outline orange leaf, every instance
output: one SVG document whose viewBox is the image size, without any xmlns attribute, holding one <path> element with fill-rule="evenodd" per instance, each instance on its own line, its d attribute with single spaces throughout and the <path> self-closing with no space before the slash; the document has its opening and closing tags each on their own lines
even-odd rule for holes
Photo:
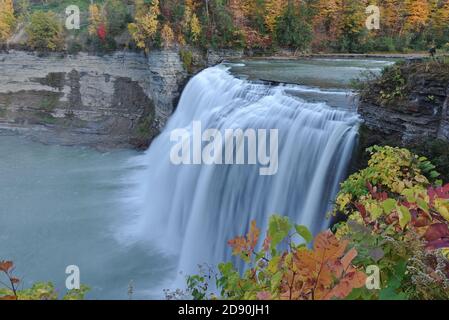
<svg viewBox="0 0 449 320">
<path fill-rule="evenodd" d="M 7 272 L 9 272 L 13 266 L 14 265 L 12 261 L 1 261 L 0 264 L 0 271 Z"/>
<path fill-rule="evenodd" d="M 257 245 L 259 239 L 260 231 L 257 227 L 256 222 L 254 219 L 251 223 L 250 231 L 248 232 L 247 237 L 248 244 L 251 251 L 253 251 Z"/>
<path fill-rule="evenodd" d="M 314 249 L 318 256 L 322 257 L 322 260 L 336 259 L 341 257 L 344 253 L 349 242 L 348 240 L 341 241 L 337 239 L 333 233 L 329 230 L 321 233 L 316 237 L 314 244 Z"/>
<path fill-rule="evenodd" d="M 351 264 L 353 260 L 357 257 L 358 253 L 356 249 L 354 248 L 352 248 L 341 260 L 342 265 L 345 271 L 346 270 L 347 270 Z"/>
</svg>

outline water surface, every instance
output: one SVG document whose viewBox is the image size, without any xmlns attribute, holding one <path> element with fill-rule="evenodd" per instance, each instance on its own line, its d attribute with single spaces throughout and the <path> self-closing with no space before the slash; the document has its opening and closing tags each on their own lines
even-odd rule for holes
<svg viewBox="0 0 449 320">
<path fill-rule="evenodd" d="M 81 282 L 89 285 L 92 289 L 89 298 L 111 298 L 126 299 L 130 280 L 134 283 L 135 297 L 151 297 L 152 293 L 147 291 L 158 286 L 167 274 L 171 264 L 148 243 L 144 248 L 138 245 L 128 246 L 118 239 L 122 225 L 127 221 L 127 215 L 132 216 L 132 211 L 127 210 L 124 199 L 129 185 L 125 178 L 138 169 L 129 164 L 129 159 L 134 157 L 138 152 L 124 150 L 104 153 L 87 148 L 77 148 L 45 145 L 15 136 L 0 136 L 0 259 L 12 259 L 17 266 L 16 275 L 23 279 L 26 288 L 35 281 L 52 281 L 60 291 L 64 291 L 65 281 L 65 268 L 69 265 L 77 265 L 81 271 Z"/>
<path fill-rule="evenodd" d="M 16 274 L 24 280 L 25 287 L 36 281 L 53 281 L 60 292 L 64 290 L 65 268 L 69 265 L 78 265 L 81 270 L 81 281 L 92 287 L 89 298 L 127 299 L 130 280 L 134 283 L 135 298 L 162 298 L 162 290 L 168 281 L 176 276 L 175 271 L 178 265 L 176 257 L 166 258 L 152 241 L 151 228 L 145 229 L 142 241 L 133 241 L 135 226 L 129 223 L 138 221 L 142 202 L 146 203 L 146 215 L 170 202 L 172 212 L 170 229 L 152 228 L 184 239 L 180 242 L 187 248 L 181 260 L 186 261 L 192 256 L 200 256 L 202 252 L 189 252 L 195 249 L 194 238 L 198 229 L 204 239 L 204 232 L 215 232 L 215 241 L 220 237 L 221 245 L 212 240 L 204 242 L 224 250 L 225 238 L 242 232 L 252 215 L 265 214 L 261 206 L 265 200 L 275 204 L 268 208 L 274 212 L 287 213 L 289 202 L 280 200 L 283 196 L 300 201 L 295 192 L 304 188 L 304 184 L 293 186 L 294 174 L 299 175 L 300 164 L 290 155 L 292 168 L 281 169 L 286 181 L 277 181 L 280 198 L 276 200 L 274 195 L 259 196 L 263 201 L 255 208 L 238 208 L 240 203 L 253 203 L 248 199 L 229 198 L 225 208 L 237 208 L 242 211 L 232 213 L 241 220 L 218 235 L 212 226 L 206 231 L 201 229 L 201 219 L 193 221 L 189 229 L 190 239 L 177 231 L 188 222 L 186 213 L 188 197 L 172 198 L 173 188 L 163 198 L 158 196 L 158 189 L 168 188 L 169 183 L 184 189 L 176 192 L 192 192 L 196 181 L 180 184 L 163 173 L 153 175 L 144 172 L 162 170 L 169 155 L 156 152 L 142 158 L 152 160 L 144 163 L 145 168 L 140 168 L 142 156 L 134 151 L 124 150 L 102 153 L 86 148 L 37 144 L 19 136 L 0 136 L 0 259 L 12 259 L 17 266 Z M 290 130 L 292 119 L 298 118 L 295 109 L 306 105 L 313 120 L 308 124 L 296 123 L 298 134 L 321 137 L 324 142 L 336 139 L 331 128 L 337 126 L 352 133 L 352 115 L 342 115 L 327 108 L 334 107 L 355 111 L 352 107 L 352 95 L 347 87 L 351 79 L 366 71 L 378 72 L 391 61 L 357 60 L 322 60 L 275 61 L 247 60 L 234 64 L 231 72 L 241 78 L 294 83 L 286 86 L 281 92 L 307 101 L 290 101 L 288 97 L 269 90 L 263 86 L 259 87 L 229 80 L 229 76 L 223 76 L 245 100 L 246 112 L 240 109 L 235 97 L 227 97 L 233 104 L 226 105 L 224 96 L 231 94 L 225 83 L 221 83 L 223 96 L 206 96 L 219 86 L 209 88 L 210 83 L 199 84 L 203 79 L 196 79 L 198 88 L 190 98 L 184 99 L 185 103 L 192 101 L 192 105 L 184 105 L 178 118 L 187 119 L 185 125 L 198 116 L 207 116 L 207 121 L 241 123 L 248 127 L 255 123 L 261 128 L 271 123 L 254 117 L 266 114 L 273 118 L 280 117 L 278 123 L 287 123 L 286 128 Z M 203 184 L 197 207 L 221 193 L 227 194 L 223 188 L 230 184 L 236 189 L 257 191 L 260 186 L 271 188 L 269 178 L 253 177 L 261 181 L 234 181 L 245 175 L 237 170 L 222 186 L 215 179 L 210 188 Z M 284 140 L 296 147 L 287 153 L 306 156 L 297 143 L 300 139 L 289 140 L 286 132 Z M 310 200 L 298 205 L 313 208 L 318 205 Z M 318 125 L 326 113 L 332 120 Z M 228 175 L 226 167 L 213 172 Z M 208 111 L 210 102 L 221 109 Z M 304 159 L 301 163 L 313 166 L 315 162 Z M 156 214 L 162 217 L 168 217 L 168 210 Z M 267 105 L 272 102 L 278 107 L 271 110 Z M 199 91 L 208 98 L 200 101 Z M 314 145 L 315 150 L 320 150 L 326 146 Z M 311 139 L 309 144 L 319 143 L 318 139 Z M 198 107 L 198 115 L 189 114 Z M 325 159 L 334 159 L 317 151 Z M 235 121 L 228 116 L 237 114 Z M 326 173 L 320 172 L 324 182 Z M 290 186 L 288 193 L 282 186 Z M 147 192 L 146 199 L 138 199 Z M 316 184 L 314 188 L 326 188 Z M 307 125 L 313 127 L 307 132 Z M 249 90 L 239 90 L 240 86 Z M 224 221 L 230 217 L 220 217 Z M 278 206 L 281 201 L 285 207 Z"/>
</svg>

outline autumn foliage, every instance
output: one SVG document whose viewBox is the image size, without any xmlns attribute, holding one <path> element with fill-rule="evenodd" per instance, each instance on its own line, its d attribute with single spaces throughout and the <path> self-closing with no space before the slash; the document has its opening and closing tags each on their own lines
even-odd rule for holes
<svg viewBox="0 0 449 320">
<path fill-rule="evenodd" d="M 14 9 L 12 0 L 0 0 L 0 43 L 4 42 L 12 35 L 13 29 L 15 22 Z"/>
<path fill-rule="evenodd" d="M 312 241 L 312 236 L 305 226 L 293 226 L 287 218 L 275 215 L 270 220 L 266 236 L 263 240 L 259 237 L 261 233 L 254 220 L 247 235 L 230 240 L 229 244 L 233 250 L 233 254 L 240 257 L 246 264 L 246 270 L 242 277 L 232 263 L 221 264 L 218 268 L 220 273 L 217 277 L 217 285 L 221 292 L 221 297 L 227 299 L 272 300 L 321 300 L 344 299 L 356 288 L 364 287 L 366 280 L 366 276 L 363 270 L 354 266 L 353 261 L 358 255 L 357 250 L 349 247 L 349 241 L 339 241 L 331 231 L 322 232 L 314 239 L 312 248 L 308 248 Z M 196 297 L 206 297 L 206 294 L 200 292 L 196 286 Z M 293 238 L 300 238 L 303 240 L 295 242 Z M 189 283 L 199 284 L 190 279 Z"/>
<path fill-rule="evenodd" d="M 449 298 L 446 288 L 449 280 L 449 185 L 442 186 L 442 181 L 438 180 L 439 175 L 429 160 L 418 156 L 405 149 L 375 146 L 367 151 L 372 155 L 368 168 L 353 175 L 342 185 L 342 189 L 337 198 L 336 212 L 346 215 L 348 220 L 337 227 L 336 234 L 339 239 L 350 239 L 357 248 L 371 248 L 366 251 L 366 264 L 377 263 L 383 265 L 382 276 L 384 286 L 388 286 L 389 281 L 394 283 L 390 291 L 386 290 L 380 294 L 380 298 L 384 296 L 405 299 L 445 299 Z M 379 293 L 359 292 L 360 297 L 379 297 Z M 402 266 L 402 271 L 397 270 L 397 266 Z"/>
<path fill-rule="evenodd" d="M 142 0 L 135 0 L 137 11 L 134 24 L 129 25 L 136 43 L 141 48 L 147 40 L 146 46 L 158 44 L 155 34 L 165 31 L 170 27 L 178 44 L 182 45 L 189 44 L 201 45 L 205 47 L 233 47 L 266 49 L 280 46 L 303 50 L 310 49 L 317 51 L 349 51 L 353 52 L 382 51 L 426 50 L 429 45 L 435 44 L 442 46 L 449 41 L 449 7 L 448 0 L 435 1 L 431 0 L 381 0 L 374 3 L 368 0 L 318 0 L 314 1 L 296 0 L 231 0 L 227 1 L 215 0 L 206 1 L 192 0 L 177 1 L 169 0 L 163 2 L 155 1 L 142 5 Z M 367 30 L 366 25 L 367 15 L 366 10 L 371 3 L 379 6 L 381 15 L 381 30 Z M 145 7 L 146 18 L 142 19 L 141 8 Z"/>
<path fill-rule="evenodd" d="M 19 285 L 21 285 L 21 280 L 14 275 L 15 267 L 13 261 L 0 261 L 0 282 L 3 286 L 3 289 L 0 285 L 0 300 L 57 300 L 59 297 L 58 293 L 53 284 L 49 282 L 45 283 L 41 282 L 33 284 L 32 288 L 23 289 L 22 287 L 19 291 Z M 86 285 L 81 285 L 80 289 L 69 290 L 62 298 L 64 300 L 83 300 L 86 294 L 90 289 Z"/>
<path fill-rule="evenodd" d="M 219 265 L 216 285 L 223 299 L 276 300 L 326 300 L 335 299 L 368 300 L 449 299 L 449 185 L 443 186 L 433 164 L 427 159 L 416 155 L 405 149 L 375 146 L 367 150 L 371 155 L 368 167 L 352 175 L 342 185 L 336 201 L 334 215 L 345 216 L 343 222 L 338 223 L 332 228 L 317 235 L 315 239 L 305 226 L 293 225 L 288 218 L 275 215 L 270 218 L 265 238 L 260 238 L 262 232 L 252 221 L 247 235 L 238 237 L 229 241 L 233 254 L 243 260 L 244 264 L 228 262 Z M 189 292 L 197 299 L 215 298 L 206 291 L 211 287 L 207 282 L 212 276 L 197 275 L 188 278 Z M 365 273 L 372 265 L 379 269 L 378 284 L 372 287 L 366 285 L 372 281 Z"/>
<path fill-rule="evenodd" d="M 204 49 L 214 48 L 225 48 L 246 49 L 252 52 L 272 52 L 283 48 L 302 53 L 313 52 L 402 52 L 427 50 L 434 45 L 442 49 L 449 48 L 449 0 L 379 0 L 374 2 L 370 0 L 180 0 L 142 0 L 124 1 L 116 0 L 94 1 L 83 0 L 82 17 L 88 17 L 87 27 L 75 33 L 77 44 L 82 47 L 81 41 L 85 41 L 89 50 L 115 50 L 119 45 L 147 50 L 177 46 L 192 46 Z M 30 16 L 38 10 L 50 11 L 46 8 L 55 8 L 53 13 L 60 18 L 64 8 L 59 0 L 47 0 L 43 6 L 25 6 L 26 10 L 22 10 L 22 1 L 0 0 L 0 41 L 4 42 L 11 37 L 18 20 L 29 24 Z M 380 30 L 370 30 L 366 29 L 366 21 L 369 15 L 366 11 L 367 7 L 374 4 L 380 8 Z M 98 30 L 102 24 L 107 35 L 99 37 Z"/>
</svg>

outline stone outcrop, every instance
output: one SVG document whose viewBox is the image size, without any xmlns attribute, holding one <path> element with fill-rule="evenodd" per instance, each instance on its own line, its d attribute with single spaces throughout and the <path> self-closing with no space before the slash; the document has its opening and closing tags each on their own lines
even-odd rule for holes
<svg viewBox="0 0 449 320">
<path fill-rule="evenodd" d="M 158 126 L 162 128 L 168 118 L 173 112 L 178 98 L 181 94 L 185 84 L 189 76 L 184 67 L 177 50 L 170 50 L 160 51 L 156 50 L 151 52 L 148 57 L 148 70 L 149 68 L 148 78 L 151 90 L 151 95 L 157 106 L 156 113 L 156 117 L 158 120 Z"/>
<path fill-rule="evenodd" d="M 143 54 L 131 53 L 117 53 L 105 56 L 92 56 L 82 53 L 75 56 L 66 56 L 58 54 L 43 57 L 22 51 L 10 51 L 9 54 L 0 54 L 0 126 L 3 132 L 18 131 L 46 143 L 56 143 L 66 145 L 86 145 L 100 148 L 123 147 L 131 146 L 145 148 L 173 111 L 176 100 L 188 76 L 176 51 L 154 51 L 147 58 Z"/>
<path fill-rule="evenodd" d="M 222 62 L 227 59 L 240 59 L 245 57 L 245 55 L 244 50 L 228 49 L 220 49 L 218 50 L 208 50 L 207 55 L 207 66 L 213 66 L 218 64 Z"/>
<path fill-rule="evenodd" d="M 367 128 L 383 136 L 384 140 L 396 140 L 403 145 L 413 144 L 422 140 L 430 138 L 438 138 L 449 141 L 449 116 L 448 109 L 449 91 L 449 64 L 428 63 L 419 61 L 409 61 L 397 68 L 394 74 L 380 79 L 371 83 L 367 91 L 362 94 L 359 110 Z M 393 95 L 397 96 L 388 100 Z"/>
</svg>

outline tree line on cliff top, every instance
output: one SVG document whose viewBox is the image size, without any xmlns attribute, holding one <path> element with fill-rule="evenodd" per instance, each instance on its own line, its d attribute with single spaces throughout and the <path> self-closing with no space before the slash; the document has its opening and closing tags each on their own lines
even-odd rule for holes
<svg viewBox="0 0 449 320">
<path fill-rule="evenodd" d="M 48 50 L 61 50 L 62 40 L 70 31 L 64 31 L 61 20 L 64 16 L 64 5 L 75 4 L 80 6 L 84 22 L 80 32 L 75 32 L 75 36 L 84 35 L 83 42 L 115 50 L 115 40 L 117 36 L 130 33 L 129 45 L 148 50 L 155 47 L 183 46 L 188 45 L 205 48 L 242 48 L 254 50 L 271 51 L 280 48 L 288 48 L 301 51 L 328 52 L 364 52 L 381 51 L 385 52 L 425 50 L 432 46 L 449 49 L 449 0 L 300 0 L 138 0 L 130 1 L 112 0 L 92 1 L 88 0 L 64 1 L 49 0 L 43 1 L 13 0 L 0 0 L 0 42 L 4 42 L 13 35 L 19 22 L 32 23 L 50 23 L 59 20 L 60 28 L 49 28 L 50 38 L 55 39 Z M 366 26 L 367 13 L 366 8 L 370 5 L 377 5 L 380 9 L 380 30 L 368 30 Z M 82 48 L 86 43 L 79 43 Z"/>
</svg>

